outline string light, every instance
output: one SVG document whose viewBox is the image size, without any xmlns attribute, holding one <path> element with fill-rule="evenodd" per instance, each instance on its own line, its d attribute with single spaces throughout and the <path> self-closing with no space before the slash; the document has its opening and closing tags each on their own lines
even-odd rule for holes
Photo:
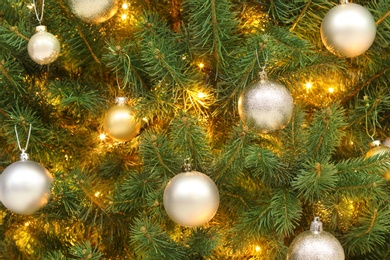
<svg viewBox="0 0 390 260">
<path fill-rule="evenodd" d="M 333 87 L 329 87 L 328 90 L 329 93 L 334 93 L 334 88 Z"/>
<path fill-rule="evenodd" d="M 256 252 L 260 252 L 261 251 L 261 247 L 259 246 L 255 246 L 255 250 Z"/>
<path fill-rule="evenodd" d="M 121 17 L 122 20 L 126 20 L 128 18 L 127 14 L 122 14 Z"/>
<path fill-rule="evenodd" d="M 125 10 L 129 8 L 129 7 L 128 3 L 123 3 L 122 5 L 122 9 L 126 9 Z"/>
<path fill-rule="evenodd" d="M 98 191 L 96 192 L 95 192 L 94 196 L 97 197 L 99 197 L 101 193 L 102 192 Z"/>
<path fill-rule="evenodd" d="M 202 99 L 206 97 L 206 94 L 202 92 L 198 92 L 198 98 Z"/>
<path fill-rule="evenodd" d="M 204 66 L 204 62 L 203 64 L 202 62 L 198 64 L 199 68 L 202 69 L 203 69 L 205 65 Z"/>
<path fill-rule="evenodd" d="M 99 135 L 99 139 L 102 141 L 106 139 L 106 135 L 103 133 Z"/>
<path fill-rule="evenodd" d="M 308 89 L 308 90 L 312 88 L 312 83 L 311 82 L 307 82 L 305 85 L 306 89 Z"/>
</svg>

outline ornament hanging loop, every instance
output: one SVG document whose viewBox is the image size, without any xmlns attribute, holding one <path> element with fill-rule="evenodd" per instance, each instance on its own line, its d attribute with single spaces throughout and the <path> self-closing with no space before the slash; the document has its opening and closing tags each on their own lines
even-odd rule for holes
<svg viewBox="0 0 390 260">
<path fill-rule="evenodd" d="M 256 51 L 256 57 L 258 65 L 261 70 L 259 73 L 260 80 L 265 80 L 269 79 L 267 77 L 267 73 L 265 72 L 266 66 L 268 60 L 267 53 L 266 56 L 264 59 L 264 66 L 261 66 L 259 59 L 258 52 L 256 48 L 255 53 Z M 264 55 L 264 52 L 263 53 Z"/>
<path fill-rule="evenodd" d="M 37 19 L 40 25 L 41 25 L 43 19 L 44 9 L 44 0 L 42 0 L 41 12 L 39 16 L 37 9 L 37 5 L 36 0 L 33 0 L 34 11 Z"/>
<path fill-rule="evenodd" d="M 17 126 L 15 125 L 14 127 L 16 135 L 16 136 L 18 147 L 21 152 L 20 158 L 23 162 L 24 161 L 29 159 L 28 155 L 25 151 L 27 150 L 29 142 L 31 136 L 31 132 L 32 126 L 30 123 L 29 128 L 29 130 L 25 147 L 24 150 L 21 146 L 17 130 Z"/>
<path fill-rule="evenodd" d="M 349 2 L 349 0 L 340 0 L 340 4 L 348 4 Z"/>
</svg>

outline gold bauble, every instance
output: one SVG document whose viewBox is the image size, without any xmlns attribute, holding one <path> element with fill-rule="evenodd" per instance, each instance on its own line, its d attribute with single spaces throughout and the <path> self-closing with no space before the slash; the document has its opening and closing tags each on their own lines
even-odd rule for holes
<svg viewBox="0 0 390 260">
<path fill-rule="evenodd" d="M 119 104 L 110 108 L 107 113 L 104 120 L 104 129 L 108 136 L 117 141 L 121 142 L 125 142 L 130 140 L 136 136 L 139 133 L 141 125 L 140 121 L 136 120 L 134 113 L 132 108 L 127 105 L 123 104 Z"/>
<path fill-rule="evenodd" d="M 377 142 L 379 141 L 374 141 L 371 146 L 373 147 L 366 153 L 365 158 L 367 158 L 373 156 L 377 154 L 381 154 L 390 152 L 390 147 L 385 146 L 381 145 Z M 388 180 L 390 180 L 390 169 L 382 176 Z"/>
</svg>

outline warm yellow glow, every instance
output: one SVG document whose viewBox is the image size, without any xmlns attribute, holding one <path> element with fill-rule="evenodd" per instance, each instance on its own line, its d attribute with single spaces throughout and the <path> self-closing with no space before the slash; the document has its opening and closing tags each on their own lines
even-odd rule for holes
<svg viewBox="0 0 390 260">
<path fill-rule="evenodd" d="M 102 141 L 106 139 L 106 135 L 103 133 L 99 135 L 100 140 L 102 140 Z"/>
<path fill-rule="evenodd" d="M 121 18 L 122 20 L 126 20 L 128 18 L 127 14 L 122 14 Z"/>
<path fill-rule="evenodd" d="M 312 87 L 312 83 L 311 82 L 307 82 L 305 85 L 306 89 L 311 89 Z"/>
<path fill-rule="evenodd" d="M 331 86 L 328 90 L 329 93 L 334 93 L 334 88 L 332 87 Z"/>
<path fill-rule="evenodd" d="M 260 252 L 261 251 L 261 247 L 259 246 L 255 246 L 255 250 L 256 252 Z"/>
<path fill-rule="evenodd" d="M 203 69 L 205 65 L 204 66 L 204 62 L 203 64 L 202 62 L 198 64 L 199 68 L 202 69 Z"/>
<path fill-rule="evenodd" d="M 28 221 L 26 222 L 25 223 L 24 225 L 26 226 L 26 227 L 30 225 L 30 222 Z"/>
<path fill-rule="evenodd" d="M 102 192 L 98 191 L 96 192 L 95 192 L 94 196 L 97 197 L 99 197 L 101 193 Z"/>
<path fill-rule="evenodd" d="M 145 116 L 142 120 L 147 123 L 148 123 L 148 120 Z"/>
<path fill-rule="evenodd" d="M 206 94 L 202 92 L 199 92 L 198 94 L 198 98 L 202 99 L 206 97 Z"/>
<path fill-rule="evenodd" d="M 32 4 L 28 4 L 27 7 L 27 8 L 31 10 L 32 9 L 34 8 L 34 4 L 30 3 Z"/>
<path fill-rule="evenodd" d="M 122 5 L 122 9 L 128 9 L 129 7 L 128 3 L 123 3 Z"/>
</svg>

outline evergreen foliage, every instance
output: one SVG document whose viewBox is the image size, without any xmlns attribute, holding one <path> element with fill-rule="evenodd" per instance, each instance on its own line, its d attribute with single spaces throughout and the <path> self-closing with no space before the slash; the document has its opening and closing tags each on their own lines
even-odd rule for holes
<svg viewBox="0 0 390 260">
<path fill-rule="evenodd" d="M 389 0 L 353 1 L 369 9 L 377 23 L 377 35 L 374 43 L 367 52 L 356 58 L 341 58 L 329 53 L 321 42 L 320 25 L 325 14 L 340 1 L 312 0 L 303 1 L 227 0 L 132 0 L 126 9 L 121 6 L 114 17 L 102 24 L 87 24 L 73 14 L 66 1 L 46 0 L 43 23 L 61 42 L 61 55 L 53 64 L 42 66 L 34 63 L 28 56 L 27 45 L 38 24 L 31 2 L 26 0 L 1 0 L 0 9 L 0 172 L 18 159 L 19 153 L 15 135 L 15 125 L 22 145 L 26 142 L 30 123 L 33 127 L 27 152 L 31 159 L 45 166 L 54 178 L 51 199 L 46 206 L 31 216 L 17 215 L 0 204 L 0 259 L 285 259 L 288 247 L 295 236 L 308 229 L 314 216 L 319 216 L 324 224 L 324 229 L 337 237 L 343 246 L 347 259 L 388 259 L 390 255 L 390 211 L 389 207 L 390 153 L 377 154 L 366 158 L 369 143 L 374 139 L 390 142 L 390 4 Z M 204 226 L 193 228 L 183 227 L 170 220 L 164 209 L 163 194 L 168 181 L 181 172 L 185 161 L 190 162 L 192 170 L 207 174 L 216 184 L 220 194 L 220 204 L 217 214 Z M 260 135 L 241 123 L 237 110 L 238 99 L 242 90 L 256 79 L 264 68 L 269 78 L 283 83 L 292 93 L 295 106 L 291 121 L 283 130 Z M 98 137 L 104 133 L 103 118 L 117 96 L 126 96 L 142 124 L 140 132 L 132 141 L 121 143 Z M 39 8 L 43 1 L 36 1 Z"/>
</svg>

